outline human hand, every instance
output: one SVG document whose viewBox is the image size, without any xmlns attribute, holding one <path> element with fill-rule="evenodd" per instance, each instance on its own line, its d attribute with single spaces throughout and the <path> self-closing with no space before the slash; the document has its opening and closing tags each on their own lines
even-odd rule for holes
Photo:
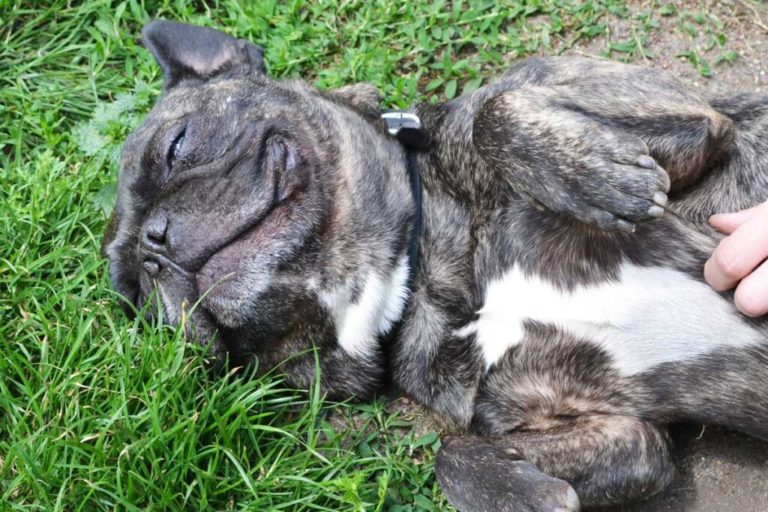
<svg viewBox="0 0 768 512">
<path fill-rule="evenodd" d="M 755 207 L 737 212 L 715 215 L 710 218 L 709 222 L 713 227 L 729 236 L 722 240 L 703 268 L 705 280 L 717 291 L 723 291 L 736 287 L 735 302 L 738 309 L 748 316 L 756 317 L 768 313 L 768 262 L 765 261 L 768 256 L 768 201 Z"/>
</svg>

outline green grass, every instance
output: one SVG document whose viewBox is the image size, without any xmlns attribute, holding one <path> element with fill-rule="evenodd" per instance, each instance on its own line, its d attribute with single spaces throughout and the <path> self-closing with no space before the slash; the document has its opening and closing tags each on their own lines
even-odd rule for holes
<svg viewBox="0 0 768 512">
<path fill-rule="evenodd" d="M 270 72 L 276 76 L 302 76 L 325 88 L 365 80 L 380 86 L 390 105 L 403 107 L 414 101 L 446 99 L 481 86 L 514 59 L 536 52 L 552 53 L 581 39 L 603 35 L 607 16 L 633 17 L 619 1 L 440 2 L 367 0 L 299 2 L 171 1 L 77 2 L 57 0 L 49 3 L 0 0 L 0 365 L 0 510 L 448 510 L 432 475 L 432 457 L 439 444 L 434 432 L 415 438 L 406 419 L 391 411 L 383 400 L 370 404 L 330 404 L 316 394 L 286 390 L 277 377 L 255 379 L 245 372 L 215 377 L 205 369 L 205 351 L 185 344 L 174 329 L 127 320 L 117 308 L 98 249 L 113 194 L 116 152 L 128 131 L 137 124 L 161 90 L 160 71 L 147 52 L 135 43 L 142 24 L 156 16 L 216 26 L 264 45 Z M 653 11 L 636 17 L 636 38 L 610 42 L 607 53 L 642 53 L 644 35 L 655 29 Z"/>
</svg>

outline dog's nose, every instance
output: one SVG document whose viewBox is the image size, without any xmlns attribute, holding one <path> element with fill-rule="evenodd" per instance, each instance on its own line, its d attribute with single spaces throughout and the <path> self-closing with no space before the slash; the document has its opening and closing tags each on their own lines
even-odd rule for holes
<svg viewBox="0 0 768 512">
<path fill-rule="evenodd" d="M 159 274 L 162 268 L 161 261 L 162 256 L 167 256 L 167 247 L 168 215 L 163 211 L 154 212 L 151 216 L 144 224 L 141 237 L 141 247 L 143 255 L 142 267 L 145 273 L 151 278 L 156 278 Z"/>
<path fill-rule="evenodd" d="M 150 217 L 144 225 L 142 240 L 143 244 L 148 248 L 152 250 L 158 250 L 163 248 L 167 241 L 168 217 L 166 213 L 161 211 L 162 212 L 157 212 Z"/>
</svg>

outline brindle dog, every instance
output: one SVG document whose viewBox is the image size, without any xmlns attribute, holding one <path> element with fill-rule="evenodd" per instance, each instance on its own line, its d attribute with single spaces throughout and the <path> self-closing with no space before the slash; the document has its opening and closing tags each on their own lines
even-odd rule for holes
<svg viewBox="0 0 768 512">
<path fill-rule="evenodd" d="M 282 362 L 291 384 L 304 388 L 314 381 L 315 357 L 320 361 L 322 391 L 341 397 L 368 398 L 390 375 L 395 385 L 441 415 L 456 435 L 445 439 L 436 464 L 437 476 L 449 500 L 461 510 L 543 511 L 622 503 L 654 494 L 669 484 L 674 472 L 666 423 L 682 419 L 718 423 L 762 438 L 768 437 L 768 332 L 765 322 L 739 316 L 729 294 L 717 294 L 702 282 L 702 266 L 720 238 L 705 223 L 710 214 L 749 207 L 768 198 L 768 98 L 745 95 L 707 101 L 662 71 L 588 59 L 538 58 L 517 63 L 495 83 L 447 103 L 414 107 L 431 142 L 418 152 L 389 135 L 380 116 L 378 91 L 366 84 L 322 92 L 301 81 L 268 79 L 259 47 L 207 28 L 157 21 L 146 26 L 142 37 L 164 70 L 166 90 L 146 120 L 124 144 L 116 211 L 104 244 L 115 288 L 139 309 L 154 290 L 161 302 L 164 321 L 177 325 L 185 312 L 187 334 L 237 363 L 256 358 L 263 371 Z"/>
</svg>

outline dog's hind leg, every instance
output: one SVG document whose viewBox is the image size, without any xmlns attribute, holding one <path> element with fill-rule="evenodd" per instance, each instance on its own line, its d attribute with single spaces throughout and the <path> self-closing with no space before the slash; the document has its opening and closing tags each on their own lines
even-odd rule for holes
<svg viewBox="0 0 768 512">
<path fill-rule="evenodd" d="M 665 429 L 642 419 L 630 416 L 594 415 L 559 419 L 547 430 L 516 431 L 497 437 L 466 436 L 446 438 L 436 460 L 435 470 L 443 491 L 453 505 L 463 512 L 476 511 L 528 512 L 541 511 L 575 511 L 584 506 L 612 505 L 650 496 L 662 490 L 673 478 L 675 471 L 670 452 L 670 442 Z"/>
<path fill-rule="evenodd" d="M 735 429 L 752 436 L 768 440 L 768 345 L 762 343 L 744 347 L 723 347 L 679 364 L 664 363 L 652 369 L 640 377 L 642 383 L 655 399 L 654 412 L 663 422 L 683 419 L 718 424 Z"/>
</svg>

